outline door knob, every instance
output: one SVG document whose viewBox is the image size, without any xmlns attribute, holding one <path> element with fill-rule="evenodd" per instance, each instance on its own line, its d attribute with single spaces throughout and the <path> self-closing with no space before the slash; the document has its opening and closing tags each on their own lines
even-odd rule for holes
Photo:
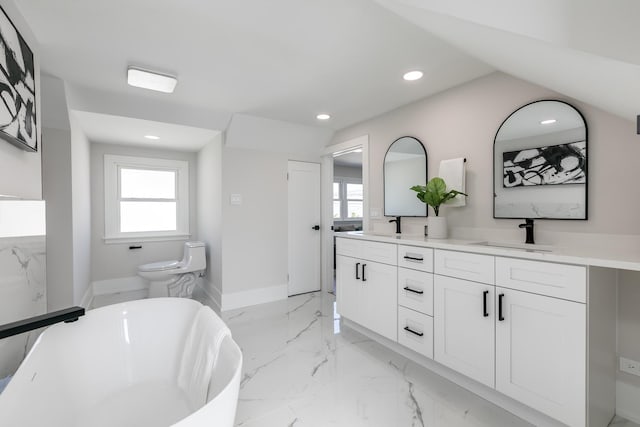
<svg viewBox="0 0 640 427">
<path fill-rule="evenodd" d="M 320 226 L 318 225 L 316 225 L 312 227 L 312 229 L 317 230 L 321 229 L 320 228 Z"/>
</svg>

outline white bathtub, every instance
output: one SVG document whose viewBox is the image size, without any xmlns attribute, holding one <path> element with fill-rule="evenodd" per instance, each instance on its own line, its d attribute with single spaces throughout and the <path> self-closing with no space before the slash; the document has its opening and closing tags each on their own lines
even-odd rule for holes
<svg viewBox="0 0 640 427">
<path fill-rule="evenodd" d="M 215 365 L 209 369 L 210 377 L 198 387 L 184 387 L 185 367 L 198 366 L 184 360 L 210 360 L 212 347 L 201 339 L 195 339 L 196 345 L 185 348 L 197 314 L 215 315 L 193 300 L 177 298 L 155 298 L 114 305 L 90 311 L 74 323 L 53 325 L 42 334 L 0 397 L 0 426 L 25 427 L 98 427 L 150 427 L 173 426 L 180 427 L 213 426 L 232 427 L 234 422 L 243 355 L 229 335 L 222 340 Z M 195 399 L 190 388 L 204 389 L 201 400 Z M 194 369 L 186 375 L 195 376 L 196 383 L 206 376 Z"/>
</svg>

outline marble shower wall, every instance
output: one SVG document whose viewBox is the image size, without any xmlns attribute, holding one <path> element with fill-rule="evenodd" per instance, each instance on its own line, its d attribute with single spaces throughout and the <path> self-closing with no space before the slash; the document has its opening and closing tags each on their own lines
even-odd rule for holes
<svg viewBox="0 0 640 427">
<path fill-rule="evenodd" d="M 45 280 L 46 274 L 45 235 L 3 237 L 11 233 L 1 232 L 0 237 L 0 325 L 29 317 L 46 313 L 46 285 Z M 31 332 L 0 340 L 0 379 L 14 374 L 41 331 L 37 330 Z M 24 229 L 24 222 L 27 217 L 29 222 L 44 222 L 44 202 L 39 202 L 38 212 L 32 216 L 28 215 L 22 215 L 18 218 L 7 213 L 7 209 L 13 210 L 13 205 L 6 205 L 21 203 L 2 201 L 0 205 L 0 230 L 14 230 Z M 33 224 L 37 233 L 44 234 L 38 224 Z M 14 227 L 10 226 L 12 221 L 21 222 Z"/>
</svg>

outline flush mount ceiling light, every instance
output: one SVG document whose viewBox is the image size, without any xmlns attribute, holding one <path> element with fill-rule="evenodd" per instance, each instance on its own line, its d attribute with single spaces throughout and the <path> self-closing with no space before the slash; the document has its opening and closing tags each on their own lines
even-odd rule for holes
<svg viewBox="0 0 640 427">
<path fill-rule="evenodd" d="M 556 123 L 558 121 L 555 119 L 549 119 L 545 120 L 542 120 L 540 123 L 540 124 L 545 125 Z"/>
<path fill-rule="evenodd" d="M 319 114 L 315 117 L 319 120 L 327 120 L 331 118 L 332 117 L 328 114 L 322 113 L 323 114 Z"/>
<path fill-rule="evenodd" d="M 130 66 L 127 71 L 127 81 L 129 85 L 136 87 L 167 93 L 172 93 L 174 90 L 177 83 L 176 77 L 160 73 L 150 71 Z"/>
<path fill-rule="evenodd" d="M 423 72 L 418 70 L 414 70 L 408 72 L 403 75 L 403 79 L 407 81 L 413 81 L 421 79 L 423 76 Z"/>
<path fill-rule="evenodd" d="M 147 139 L 154 140 L 158 140 L 161 139 L 157 136 L 153 135 L 146 135 L 144 137 Z"/>
</svg>

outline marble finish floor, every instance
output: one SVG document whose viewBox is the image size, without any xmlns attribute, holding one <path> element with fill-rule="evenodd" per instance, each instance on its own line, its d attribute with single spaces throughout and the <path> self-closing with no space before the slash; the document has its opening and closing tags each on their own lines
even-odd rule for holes
<svg viewBox="0 0 640 427">
<path fill-rule="evenodd" d="M 289 298 L 282 301 L 225 312 L 222 316 L 232 330 L 233 337 L 243 350 L 244 362 L 236 420 L 236 427 L 504 427 L 532 426 L 523 420 L 424 368 L 349 328 L 343 328 L 339 316 L 335 311 L 335 296 L 318 292 Z M 141 298 L 138 293 L 125 293 L 107 296 L 98 302 L 100 306 Z M 622 427 L 640 427 L 620 417 L 615 417 L 609 426 Z"/>
<path fill-rule="evenodd" d="M 237 427 L 324 427 L 329 426 L 352 427 L 412 427 L 531 426 L 527 422 L 452 383 L 349 328 L 342 328 L 341 322 L 334 310 L 334 297 L 329 294 L 314 293 L 289 298 L 288 300 L 226 312 L 222 314 L 244 354 L 244 365 L 236 421 Z"/>
</svg>

